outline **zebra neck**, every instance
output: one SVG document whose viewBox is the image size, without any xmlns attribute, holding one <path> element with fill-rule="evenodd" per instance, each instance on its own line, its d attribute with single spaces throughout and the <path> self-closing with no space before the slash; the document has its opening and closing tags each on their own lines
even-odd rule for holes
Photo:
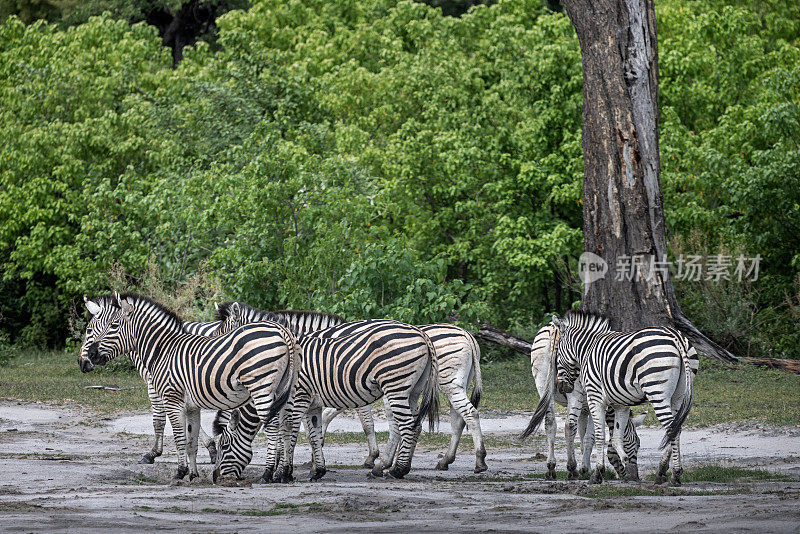
<svg viewBox="0 0 800 534">
<path fill-rule="evenodd" d="M 183 329 L 183 325 L 168 316 L 161 316 L 157 311 L 150 314 L 143 314 L 137 315 L 131 325 L 133 338 L 133 349 L 129 354 L 137 368 L 145 368 L 152 374 L 160 362 L 165 360 L 170 354 L 169 346 L 175 343 L 182 336 L 186 335 Z"/>
</svg>

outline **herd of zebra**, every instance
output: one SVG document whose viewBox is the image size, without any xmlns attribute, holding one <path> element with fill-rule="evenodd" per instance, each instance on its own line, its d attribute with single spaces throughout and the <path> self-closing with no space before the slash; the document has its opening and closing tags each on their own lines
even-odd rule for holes
<svg viewBox="0 0 800 534">
<path fill-rule="evenodd" d="M 472 334 L 452 324 L 412 325 L 382 318 L 348 322 L 333 314 L 304 311 L 263 311 L 236 301 L 217 306 L 217 320 L 205 323 L 185 322 L 168 308 L 145 296 L 128 293 L 84 298 L 90 317 L 78 362 L 83 373 L 118 356 L 128 355 L 147 384 L 156 441 L 139 463 L 151 463 L 162 454 L 165 423 L 169 417 L 178 454 L 177 479 L 198 477 L 197 454 L 199 442 L 207 448 L 214 466 L 213 482 L 228 483 L 238 480 L 253 457 L 253 441 L 262 427 L 268 439 L 263 482 L 293 481 L 293 458 L 301 423 L 305 423 L 312 454 L 311 480 L 317 480 L 326 473 L 323 446 L 327 424 L 344 409 L 357 410 L 370 450 L 364 463 L 372 477 L 401 478 L 410 471 L 412 457 L 426 417 L 431 431 L 438 420 L 440 391 L 449 401 L 452 434 L 448 450 L 435 467 L 445 471 L 453 461 L 465 426 L 473 436 L 477 474 L 488 469 L 478 408 L 482 392 L 480 349 Z M 634 418 L 629 407 L 649 402 L 665 432 L 655 483 L 664 483 L 671 462 L 673 484 L 680 484 L 681 466 L 679 433 L 691 406 L 693 380 L 698 368 L 697 352 L 683 335 L 671 328 L 648 328 L 633 332 L 614 332 L 605 318 L 569 311 L 562 320 L 556 317 L 537 333 L 531 353 L 531 370 L 541 399 L 522 438 L 534 432 L 544 419 L 548 444 L 547 479 L 555 478 L 555 402 L 567 407 L 566 435 L 569 479 L 578 478 L 573 442 L 578 433 L 583 450 L 581 473 L 588 473 L 593 450 L 596 462 L 590 481 L 602 482 L 606 452 L 605 426 L 609 427 L 608 459 L 621 477 L 638 480 L 637 455 L 640 442 L 635 428 L 643 418 Z M 389 427 L 389 440 L 382 454 L 379 450 L 370 405 L 382 398 Z M 204 433 L 200 424 L 200 409 L 216 410 L 213 439 Z"/>
</svg>

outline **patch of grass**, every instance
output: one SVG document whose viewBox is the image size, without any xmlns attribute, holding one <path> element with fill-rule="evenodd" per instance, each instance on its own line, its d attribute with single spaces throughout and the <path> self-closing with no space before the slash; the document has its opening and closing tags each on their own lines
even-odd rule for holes
<svg viewBox="0 0 800 534">
<path fill-rule="evenodd" d="M 578 491 L 577 495 L 584 497 L 595 498 L 612 498 L 646 496 L 697 496 L 720 495 L 735 493 L 746 493 L 746 491 L 731 491 L 727 490 L 719 491 L 714 491 L 687 489 L 664 486 L 644 485 L 622 485 L 600 484 L 598 485 L 587 485 Z"/>
<path fill-rule="evenodd" d="M 483 388 L 480 410 L 514 411 L 533 411 L 539 400 L 530 370 L 530 359 L 519 354 L 510 359 L 495 361 L 481 365 Z"/>
<path fill-rule="evenodd" d="M 728 483 L 745 480 L 762 480 L 785 481 L 791 481 L 796 480 L 791 477 L 786 475 L 775 473 L 761 469 L 751 469 L 733 466 L 724 466 L 715 464 L 686 469 L 681 476 L 683 482 L 709 482 Z M 645 477 L 649 480 L 654 480 L 655 474 Z"/>
<path fill-rule="evenodd" d="M 732 366 L 701 358 L 701 368 L 694 382 L 693 404 L 686 426 L 704 426 L 735 422 L 758 421 L 768 424 L 783 426 L 800 426 L 800 376 L 772 369 L 766 369 L 747 364 Z M 482 367 L 484 389 L 480 410 L 517 411 L 533 411 L 539 399 L 530 371 L 528 359 L 520 355 L 511 359 L 486 363 Z M 658 425 L 651 408 L 647 404 L 648 414 L 645 425 Z"/>
<path fill-rule="evenodd" d="M 105 413 L 146 409 L 150 407 L 145 384 L 136 372 L 118 370 L 115 372 L 102 368 L 91 373 L 81 373 L 78 367 L 76 354 L 57 351 L 23 350 L 6 365 L 0 375 L 0 400 L 16 400 L 62 404 L 74 403 L 82 407 L 96 412 Z M 84 389 L 88 385 L 113 385 L 124 389 L 118 391 Z"/>
<path fill-rule="evenodd" d="M 757 421 L 774 425 L 800 425 L 800 376 L 772 369 L 759 368 L 753 365 L 743 364 L 734 367 L 701 358 L 701 367 L 694 383 L 693 405 L 687 421 L 688 426 L 705 426 L 728 422 L 749 421 Z M 654 421 L 651 409 L 646 425 Z"/>
</svg>

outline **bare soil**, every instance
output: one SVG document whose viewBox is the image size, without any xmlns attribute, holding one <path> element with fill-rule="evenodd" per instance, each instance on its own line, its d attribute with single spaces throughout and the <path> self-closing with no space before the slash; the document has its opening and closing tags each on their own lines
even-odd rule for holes
<svg viewBox="0 0 800 534">
<path fill-rule="evenodd" d="M 682 446 L 686 468 L 710 464 L 762 468 L 783 476 L 783 480 L 685 483 L 682 487 L 652 490 L 652 483 L 607 482 L 600 495 L 584 481 L 548 481 L 529 477 L 544 473 L 545 444 L 541 436 L 517 447 L 489 448 L 489 472 L 473 475 L 474 455 L 463 450 L 447 472 L 433 470 L 442 449 L 418 447 L 411 472 L 404 480 L 369 480 L 361 465 L 367 449 L 363 443 L 325 446 L 329 471 L 322 481 L 312 483 L 303 478 L 306 469 L 297 465 L 310 457 L 308 447 L 298 446 L 295 474 L 302 478 L 293 484 L 219 488 L 210 484 L 210 465 L 201 465 L 202 479 L 180 486 L 168 485 L 176 466 L 174 448 L 168 430 L 164 455 L 153 465 L 138 465 L 142 453 L 149 449 L 152 431 L 147 413 L 105 419 L 72 408 L 0 402 L 0 531 L 97 532 L 132 532 L 179 529 L 192 532 L 289 531 L 293 533 L 341 531 L 358 532 L 436 531 L 481 532 L 656 532 L 679 531 L 714 532 L 800 532 L 800 428 L 768 428 L 755 424 L 683 431 Z M 659 457 L 657 446 L 662 434 L 658 428 L 642 428 L 641 475 L 651 474 Z M 483 418 L 486 434 L 517 432 L 528 422 L 525 415 L 494 414 Z M 244 474 L 252 482 L 260 476 L 263 449 L 257 447 L 254 463 Z M 331 430 L 358 431 L 356 420 L 343 416 L 332 424 Z M 559 471 L 564 471 L 564 443 L 559 448 Z M 443 420 L 440 431 L 450 430 Z M 199 457 L 208 462 L 204 450 Z"/>
</svg>

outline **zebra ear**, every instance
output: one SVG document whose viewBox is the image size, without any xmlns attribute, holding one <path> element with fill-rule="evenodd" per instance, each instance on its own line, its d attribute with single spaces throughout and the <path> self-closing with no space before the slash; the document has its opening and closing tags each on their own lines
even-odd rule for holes
<svg viewBox="0 0 800 534">
<path fill-rule="evenodd" d="M 130 298 L 126 299 L 123 299 L 119 301 L 121 307 L 125 315 L 129 315 L 130 314 L 134 311 L 133 300 Z"/>
<path fill-rule="evenodd" d="M 559 319 L 557 315 L 553 315 L 552 320 L 553 325 L 560 329 L 563 328 L 564 324 L 563 324 L 562 320 Z"/>
<path fill-rule="evenodd" d="M 90 300 L 84 295 L 84 300 L 86 308 L 87 308 L 91 315 L 96 315 L 101 312 L 101 307 L 97 304 L 94 302 Z"/>
<path fill-rule="evenodd" d="M 219 311 L 219 304 L 216 302 L 214 302 L 215 310 L 218 311 Z"/>
<path fill-rule="evenodd" d="M 234 409 L 231 415 L 228 425 L 228 430 L 232 432 L 237 430 L 240 420 L 240 413 L 239 409 Z"/>
<path fill-rule="evenodd" d="M 234 317 L 238 319 L 241 315 L 241 307 L 239 303 L 237 302 L 232 302 L 229 309 L 229 314 Z"/>
</svg>

